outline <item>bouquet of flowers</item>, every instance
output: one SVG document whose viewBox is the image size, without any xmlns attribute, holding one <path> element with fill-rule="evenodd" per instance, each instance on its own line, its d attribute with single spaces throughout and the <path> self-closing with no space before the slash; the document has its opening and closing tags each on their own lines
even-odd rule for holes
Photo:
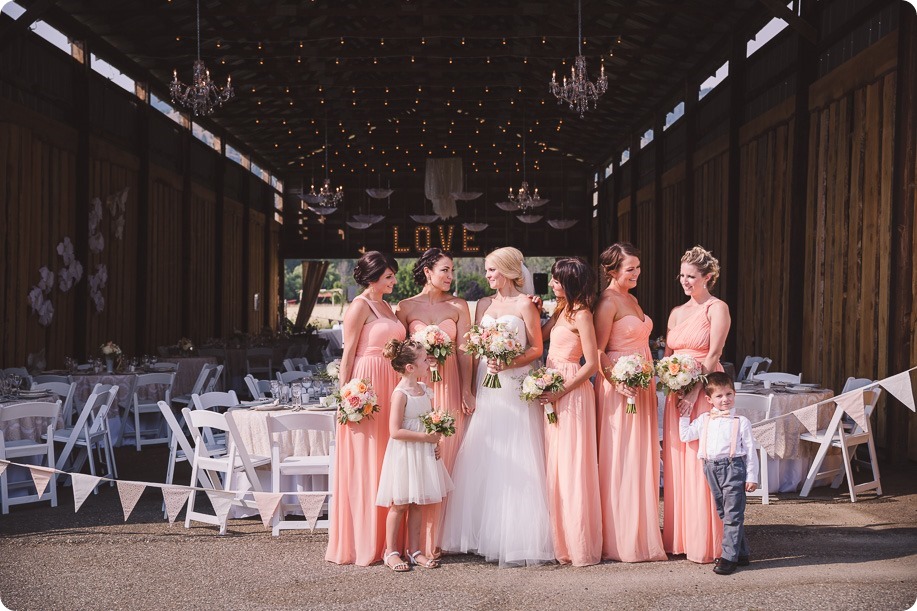
<svg viewBox="0 0 917 611">
<path fill-rule="evenodd" d="M 194 347 L 192 340 L 183 336 L 177 343 L 178 348 L 181 352 L 185 353 L 193 351 Z"/>
<path fill-rule="evenodd" d="M 672 355 L 656 362 L 656 373 L 658 377 L 657 388 L 667 395 L 673 392 L 685 394 L 690 391 L 697 382 L 706 380 L 700 363 L 692 357 L 685 355 Z"/>
<path fill-rule="evenodd" d="M 325 373 L 332 379 L 337 379 L 338 375 L 339 375 L 341 362 L 340 359 L 335 359 L 327 364 L 325 369 Z"/>
<path fill-rule="evenodd" d="M 444 409 L 435 409 L 423 414 L 419 417 L 427 433 L 439 433 L 446 437 L 451 436 L 455 434 L 455 419 L 450 412 Z"/>
<path fill-rule="evenodd" d="M 508 365 L 515 358 L 525 351 L 517 337 L 516 332 L 508 328 L 505 323 L 497 323 L 484 327 L 475 324 L 464 336 L 465 344 L 461 347 L 464 352 L 474 357 L 486 359 L 493 359 Z M 489 366 L 482 385 L 487 388 L 501 388 L 498 372 L 492 371 Z"/>
<path fill-rule="evenodd" d="M 341 424 L 358 423 L 365 418 L 371 418 L 374 413 L 380 411 L 376 394 L 368 380 L 362 379 L 353 379 L 332 394 L 338 405 L 338 419 Z"/>
<path fill-rule="evenodd" d="M 543 367 L 531 371 L 522 381 L 520 398 L 526 401 L 531 401 L 536 399 L 546 392 L 560 392 L 564 390 L 564 379 L 559 370 Z M 557 421 L 557 417 L 555 412 L 551 403 L 545 403 L 544 407 L 548 422 L 554 425 Z"/>
<path fill-rule="evenodd" d="M 639 354 L 634 354 L 620 357 L 611 370 L 611 380 L 632 388 L 648 388 L 653 378 L 653 363 Z M 628 397 L 626 413 L 631 414 L 636 413 L 634 397 Z"/>
<path fill-rule="evenodd" d="M 431 382 L 438 382 L 442 380 L 438 367 L 444 363 L 447 357 L 453 353 L 453 343 L 451 338 L 438 325 L 429 325 L 412 334 L 412 339 L 422 345 L 429 356 L 431 356 L 436 360 L 436 364 L 430 364 Z"/>
<path fill-rule="evenodd" d="M 108 341 L 100 347 L 101 354 L 105 357 L 113 358 L 121 355 L 122 351 L 120 347 L 112 341 Z"/>
</svg>

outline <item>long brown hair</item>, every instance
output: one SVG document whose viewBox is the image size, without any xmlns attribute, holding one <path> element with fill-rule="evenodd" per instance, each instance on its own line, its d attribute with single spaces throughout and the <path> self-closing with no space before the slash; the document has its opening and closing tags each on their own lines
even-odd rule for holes
<svg viewBox="0 0 917 611">
<path fill-rule="evenodd" d="M 552 266 L 551 274 L 564 289 L 565 297 L 558 297 L 554 316 L 558 317 L 563 313 L 571 322 L 576 312 L 583 309 L 591 311 L 596 300 L 596 277 L 591 267 L 582 259 L 578 257 L 558 259 Z"/>
</svg>

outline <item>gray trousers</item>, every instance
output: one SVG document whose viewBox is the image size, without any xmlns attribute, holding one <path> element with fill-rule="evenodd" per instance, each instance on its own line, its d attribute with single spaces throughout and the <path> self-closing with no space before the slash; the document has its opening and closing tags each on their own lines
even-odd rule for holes
<svg viewBox="0 0 917 611">
<path fill-rule="evenodd" d="M 746 481 L 746 465 L 744 455 L 731 458 L 724 458 L 704 461 L 704 473 L 715 501 L 718 514 L 724 524 L 721 558 L 734 562 L 741 556 L 745 557 L 749 556 L 749 547 L 745 533 L 744 522 L 746 503 L 745 485 Z"/>
</svg>

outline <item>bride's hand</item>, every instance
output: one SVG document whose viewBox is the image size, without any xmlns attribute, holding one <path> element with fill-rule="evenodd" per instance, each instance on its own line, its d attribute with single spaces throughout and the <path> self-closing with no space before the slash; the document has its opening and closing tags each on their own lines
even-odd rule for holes
<svg viewBox="0 0 917 611">
<path fill-rule="evenodd" d="M 494 359 L 487 359 L 487 366 L 489 371 L 494 373 L 498 373 L 506 369 L 506 365 L 502 361 Z"/>
<path fill-rule="evenodd" d="M 464 414 L 469 415 L 473 414 L 476 408 L 476 398 L 474 394 L 469 391 L 463 392 L 462 403 L 462 409 Z"/>
</svg>

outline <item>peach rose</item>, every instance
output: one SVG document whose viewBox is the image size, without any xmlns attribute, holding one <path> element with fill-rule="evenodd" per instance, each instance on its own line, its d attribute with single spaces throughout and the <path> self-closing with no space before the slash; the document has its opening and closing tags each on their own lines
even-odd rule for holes
<svg viewBox="0 0 917 611">
<path fill-rule="evenodd" d="M 669 373 L 673 375 L 677 374 L 680 370 L 680 366 L 678 363 L 673 361 L 668 364 Z"/>
</svg>

